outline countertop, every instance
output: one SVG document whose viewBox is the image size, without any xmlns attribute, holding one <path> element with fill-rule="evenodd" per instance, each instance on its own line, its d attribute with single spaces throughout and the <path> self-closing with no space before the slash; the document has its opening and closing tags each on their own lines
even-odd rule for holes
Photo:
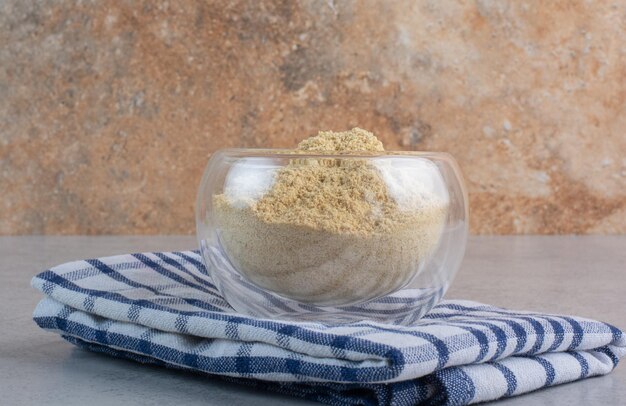
<svg viewBox="0 0 626 406">
<path fill-rule="evenodd" d="M 2 405 L 108 405 L 118 403 L 129 405 L 175 404 L 194 405 L 251 404 L 262 405 L 314 404 L 306 401 L 231 384 L 196 375 L 114 359 L 75 348 L 54 334 L 42 331 L 31 321 L 31 313 L 41 295 L 28 285 L 33 275 L 49 267 L 70 260 L 130 252 L 189 249 L 196 246 L 193 236 L 107 237 L 0 237 L 0 392 Z M 513 236 L 509 237 L 471 237 L 461 270 L 446 297 L 469 299 L 511 308 L 571 314 L 600 319 L 626 329 L 626 236 Z M 576 404 L 626 404 L 626 366 L 619 366 L 614 372 L 606 376 L 560 386 L 499 402 L 506 406 L 533 404 L 567 405 Z"/>
</svg>

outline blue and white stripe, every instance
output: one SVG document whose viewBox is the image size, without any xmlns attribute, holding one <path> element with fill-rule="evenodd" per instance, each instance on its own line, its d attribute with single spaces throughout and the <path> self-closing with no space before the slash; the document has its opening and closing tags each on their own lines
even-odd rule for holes
<svg viewBox="0 0 626 406">
<path fill-rule="evenodd" d="M 197 251 L 124 255 L 63 264 L 37 275 L 31 283 L 46 295 L 36 308 L 34 318 L 40 327 L 59 333 L 68 341 L 91 350 L 138 361 L 203 372 L 250 385 L 261 385 L 270 389 L 332 404 L 466 404 L 517 395 L 537 389 L 609 373 L 626 352 L 626 339 L 622 331 L 605 323 L 576 317 L 511 311 L 468 301 L 443 301 L 423 318 L 409 326 L 389 325 L 369 320 L 336 326 L 310 322 L 290 322 L 253 318 L 235 313 L 212 285 Z"/>
</svg>

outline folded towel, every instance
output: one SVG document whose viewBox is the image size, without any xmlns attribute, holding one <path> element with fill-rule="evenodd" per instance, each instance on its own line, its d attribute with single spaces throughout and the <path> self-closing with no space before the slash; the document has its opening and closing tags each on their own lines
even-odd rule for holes
<svg viewBox="0 0 626 406">
<path fill-rule="evenodd" d="M 620 330 L 606 323 L 575 317 L 512 311 L 468 301 L 443 301 L 426 316 L 409 326 L 390 325 L 369 321 L 340 325 L 260 319 L 238 314 L 226 303 L 210 280 L 198 252 L 188 251 L 124 255 L 69 263 L 55 267 L 36 276 L 31 284 L 46 295 L 34 311 L 34 319 L 41 328 L 59 333 L 67 340 L 83 348 L 141 362 L 200 372 L 331 404 L 403 405 L 424 404 L 467 404 L 517 395 L 537 389 L 611 372 L 626 351 L 626 338 Z"/>
</svg>

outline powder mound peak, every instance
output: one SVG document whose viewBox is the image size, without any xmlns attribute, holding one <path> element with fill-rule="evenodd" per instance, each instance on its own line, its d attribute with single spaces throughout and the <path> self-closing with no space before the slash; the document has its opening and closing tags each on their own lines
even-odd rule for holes
<svg viewBox="0 0 626 406">
<path fill-rule="evenodd" d="M 339 132 L 327 131 L 319 131 L 317 135 L 304 140 L 299 143 L 297 149 L 303 151 L 315 151 L 358 152 L 362 151 L 375 152 L 382 152 L 384 149 L 382 142 L 375 137 L 373 133 L 363 129 L 356 127 L 348 131 Z"/>
</svg>

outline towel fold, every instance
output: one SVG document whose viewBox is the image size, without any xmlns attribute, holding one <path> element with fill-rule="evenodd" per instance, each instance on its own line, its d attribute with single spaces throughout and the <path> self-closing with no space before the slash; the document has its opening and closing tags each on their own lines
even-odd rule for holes
<svg viewBox="0 0 626 406">
<path fill-rule="evenodd" d="M 577 317 L 512 311 L 469 301 L 442 301 L 426 316 L 409 326 L 390 325 L 369 321 L 340 325 L 260 319 L 238 314 L 228 305 L 210 281 L 199 254 L 194 251 L 124 255 L 67 263 L 41 273 L 33 279 L 32 285 L 46 295 L 34 310 L 34 320 L 41 328 L 59 333 L 68 341 L 83 348 L 135 361 L 206 373 L 242 383 L 332 404 L 400 405 L 431 404 L 462 405 L 517 395 L 541 388 L 609 373 L 626 353 L 626 339 L 622 331 L 606 323 Z"/>
</svg>

